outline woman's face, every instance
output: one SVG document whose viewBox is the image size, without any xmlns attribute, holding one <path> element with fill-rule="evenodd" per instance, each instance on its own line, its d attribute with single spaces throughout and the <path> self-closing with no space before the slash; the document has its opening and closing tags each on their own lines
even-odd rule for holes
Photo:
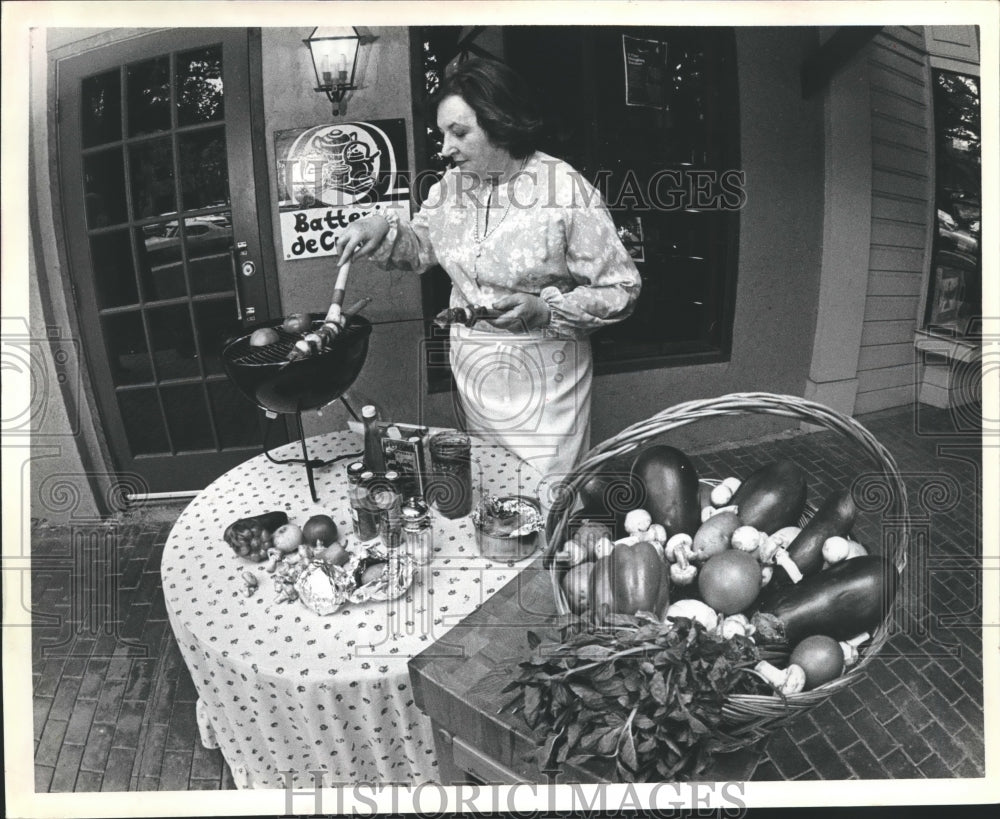
<svg viewBox="0 0 1000 819">
<path fill-rule="evenodd" d="M 460 96 L 451 95 L 440 102 L 437 112 L 437 124 L 444 137 L 442 154 L 457 167 L 467 172 L 476 174 L 481 180 L 491 175 L 498 175 L 509 169 L 513 158 L 506 149 L 496 145 L 479 125 L 475 112 Z"/>
</svg>

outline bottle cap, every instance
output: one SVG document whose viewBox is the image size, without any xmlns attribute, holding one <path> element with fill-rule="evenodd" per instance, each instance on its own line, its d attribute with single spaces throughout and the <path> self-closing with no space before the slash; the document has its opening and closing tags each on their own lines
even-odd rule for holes
<svg viewBox="0 0 1000 819">
<path fill-rule="evenodd" d="M 420 499 L 415 497 L 410 497 L 403 506 L 401 512 L 401 517 L 404 524 L 409 523 L 413 524 L 418 523 L 422 523 L 428 519 L 429 515 L 429 508 L 425 502 Z"/>
<path fill-rule="evenodd" d="M 362 407 L 361 413 L 363 418 L 368 419 L 376 418 L 378 414 L 377 408 L 373 405 L 366 405 Z"/>
</svg>

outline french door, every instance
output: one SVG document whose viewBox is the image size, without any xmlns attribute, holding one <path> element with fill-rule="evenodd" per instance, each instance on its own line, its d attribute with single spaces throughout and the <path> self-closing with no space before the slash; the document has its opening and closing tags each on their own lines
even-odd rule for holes
<svg viewBox="0 0 1000 819">
<path fill-rule="evenodd" d="M 261 450 L 261 412 L 235 390 L 223 372 L 220 355 L 223 342 L 257 320 L 279 314 L 273 252 L 265 195 L 267 176 L 260 146 L 253 143 L 250 34 L 247 29 L 186 29 L 142 35 L 57 61 L 60 196 L 73 292 L 103 427 L 118 469 L 140 474 L 152 492 L 199 489 L 234 465 Z"/>
</svg>

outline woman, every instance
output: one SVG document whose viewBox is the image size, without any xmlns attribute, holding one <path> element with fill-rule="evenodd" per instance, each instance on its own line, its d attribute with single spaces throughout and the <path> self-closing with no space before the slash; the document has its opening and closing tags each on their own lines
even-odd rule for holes
<svg viewBox="0 0 1000 819">
<path fill-rule="evenodd" d="M 499 441 L 553 480 L 570 472 L 588 447 L 593 358 L 588 337 L 596 329 L 623 320 L 631 313 L 640 290 L 640 277 L 597 191 L 567 164 L 534 149 L 541 123 L 530 108 L 520 80 L 507 66 L 492 60 L 470 59 L 457 65 L 445 78 L 435 100 L 437 124 L 444 137 L 442 152 L 452 166 L 431 189 L 420 211 L 407 223 L 379 215 L 354 222 L 337 241 L 340 259 L 367 254 L 384 267 L 420 271 L 439 263 L 452 279 L 451 307 L 490 307 L 494 316 L 471 327 L 455 323 L 450 330 L 450 361 L 469 433 Z"/>
</svg>

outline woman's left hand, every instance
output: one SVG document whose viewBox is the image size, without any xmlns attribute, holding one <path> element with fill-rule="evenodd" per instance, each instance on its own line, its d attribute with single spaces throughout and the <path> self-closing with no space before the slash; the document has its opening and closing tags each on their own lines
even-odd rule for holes
<svg viewBox="0 0 1000 819">
<path fill-rule="evenodd" d="M 508 329 L 525 331 L 544 327 L 548 325 L 550 320 L 550 311 L 546 302 L 538 296 L 525 293 L 514 293 L 502 297 L 494 302 L 492 306 L 494 310 L 501 311 L 500 315 L 489 321 L 492 325 L 500 329 Z"/>
</svg>

